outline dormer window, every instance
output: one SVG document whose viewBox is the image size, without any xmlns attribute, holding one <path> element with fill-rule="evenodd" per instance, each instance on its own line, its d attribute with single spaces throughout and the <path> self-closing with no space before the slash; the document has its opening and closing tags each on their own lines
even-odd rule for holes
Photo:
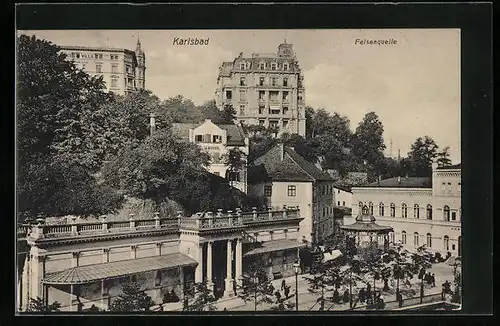
<svg viewBox="0 0 500 326">
<path fill-rule="evenodd" d="M 245 70 L 246 64 L 244 63 L 240 63 L 240 70 Z"/>
<path fill-rule="evenodd" d="M 277 64 L 276 63 L 272 63 L 271 66 L 271 70 L 276 70 L 277 68 Z"/>
<path fill-rule="evenodd" d="M 284 63 L 283 65 L 283 69 L 284 71 L 288 71 L 289 69 L 289 64 L 288 63 Z"/>
<path fill-rule="evenodd" d="M 240 86 L 246 86 L 246 82 L 245 77 L 241 77 L 240 80 Z"/>
<path fill-rule="evenodd" d="M 260 63 L 259 65 L 259 69 L 264 70 L 265 68 L 265 63 Z"/>
</svg>

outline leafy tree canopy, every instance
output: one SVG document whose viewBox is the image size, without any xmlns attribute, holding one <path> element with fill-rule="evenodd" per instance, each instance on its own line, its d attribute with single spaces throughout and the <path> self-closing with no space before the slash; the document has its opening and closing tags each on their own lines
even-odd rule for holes
<svg viewBox="0 0 500 326">
<path fill-rule="evenodd" d="M 29 312 L 40 312 L 44 313 L 59 312 L 61 307 L 60 303 L 56 301 L 49 305 L 46 305 L 43 299 L 39 297 L 35 298 L 31 298 L 30 301 L 29 306 L 28 306 L 26 311 Z"/>
<path fill-rule="evenodd" d="M 408 154 L 408 160 L 410 161 L 411 173 L 414 177 L 415 176 L 423 177 L 432 175 L 432 162 L 436 159 L 437 155 L 438 146 L 434 140 L 428 136 L 418 137 L 414 143 L 411 146 L 410 152 Z"/>
<path fill-rule="evenodd" d="M 122 294 L 111 303 L 109 310 L 115 312 L 125 312 L 144 311 L 148 311 L 155 304 L 151 297 L 146 294 L 144 290 L 142 290 L 138 284 L 134 282 L 130 282 L 122 285 Z"/>
</svg>

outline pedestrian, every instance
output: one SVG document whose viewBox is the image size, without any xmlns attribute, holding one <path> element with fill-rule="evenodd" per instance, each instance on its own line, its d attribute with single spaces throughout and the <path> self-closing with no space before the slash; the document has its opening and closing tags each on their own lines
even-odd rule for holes
<svg viewBox="0 0 500 326">
<path fill-rule="evenodd" d="M 363 287 L 359 292 L 358 297 L 360 302 L 364 303 L 365 301 L 365 294 L 366 296 L 365 290 Z"/>
<path fill-rule="evenodd" d="M 269 288 L 272 294 L 273 293 L 274 293 L 275 288 L 274 287 L 271 283 L 269 286 Z"/>
<path fill-rule="evenodd" d="M 406 279 L 405 284 L 407 287 L 407 288 L 411 288 L 411 286 L 412 286 L 410 281 L 408 280 L 410 279 Z"/>
<path fill-rule="evenodd" d="M 433 272 L 431 276 L 430 275 L 432 286 L 433 287 L 437 286 L 435 284 L 435 275 Z"/>
<path fill-rule="evenodd" d="M 378 306 L 380 310 L 384 309 L 385 308 L 385 304 L 383 295 L 381 294 L 379 294 L 378 301 Z"/>
<path fill-rule="evenodd" d="M 349 290 L 346 289 L 344 293 L 343 298 L 344 303 L 346 303 L 350 301 L 350 299 Z"/>
<path fill-rule="evenodd" d="M 276 299 L 277 297 L 276 303 L 278 303 L 281 298 L 281 293 L 278 291 L 275 292 Z"/>
<path fill-rule="evenodd" d="M 333 295 L 333 301 L 336 303 L 340 303 L 340 296 L 338 290 L 339 289 L 335 289 Z"/>
<path fill-rule="evenodd" d="M 281 283 L 281 290 L 284 290 L 286 286 L 286 282 L 284 278 Z"/>
<path fill-rule="evenodd" d="M 403 305 L 403 298 L 400 292 L 398 292 L 397 291 L 396 298 L 398 302 L 399 307 L 401 308 Z"/>
<path fill-rule="evenodd" d="M 160 304 L 159 307 L 158 311 L 164 311 L 163 306 L 163 304 Z"/>
<path fill-rule="evenodd" d="M 224 307 L 223 311 L 227 311 L 227 309 L 228 308 Z"/>
<path fill-rule="evenodd" d="M 388 292 L 390 289 L 388 283 L 388 279 L 384 279 L 384 285 L 383 290 L 384 292 Z"/>
<path fill-rule="evenodd" d="M 284 290 L 285 297 L 288 298 L 290 293 L 290 286 L 286 286 Z"/>
</svg>

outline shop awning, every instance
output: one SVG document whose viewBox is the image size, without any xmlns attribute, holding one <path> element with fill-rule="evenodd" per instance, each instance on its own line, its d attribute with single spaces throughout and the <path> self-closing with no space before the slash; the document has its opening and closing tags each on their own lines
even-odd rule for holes
<svg viewBox="0 0 500 326">
<path fill-rule="evenodd" d="M 195 260 L 188 256 L 180 253 L 174 253 L 172 254 L 134 259 L 98 264 L 74 267 L 63 271 L 50 274 L 45 277 L 41 282 L 45 284 L 83 284 L 103 280 L 118 278 L 152 271 L 198 264 Z"/>
<path fill-rule="evenodd" d="M 244 256 L 248 256 L 253 255 L 265 253 L 290 249 L 306 247 L 308 244 L 298 242 L 294 240 L 286 239 L 279 239 L 281 240 L 276 240 L 264 242 L 258 247 L 251 250 L 244 254 Z"/>
</svg>

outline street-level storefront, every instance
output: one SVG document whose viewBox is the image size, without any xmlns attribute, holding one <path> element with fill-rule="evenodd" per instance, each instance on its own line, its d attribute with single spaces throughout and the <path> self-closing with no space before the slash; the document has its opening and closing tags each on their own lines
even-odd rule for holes
<svg viewBox="0 0 500 326">
<path fill-rule="evenodd" d="M 291 276 L 295 274 L 294 264 L 298 261 L 299 257 L 298 253 L 299 249 L 306 246 L 306 244 L 287 239 L 280 240 L 276 240 L 263 243 L 254 243 L 246 244 L 246 248 L 243 258 L 243 266 L 244 274 L 254 265 L 259 266 L 267 275 L 268 279 L 274 279 Z"/>
<path fill-rule="evenodd" d="M 132 281 L 136 283 L 158 304 L 163 302 L 171 295 L 181 299 L 186 291 L 191 287 L 194 279 L 194 268 L 198 262 L 187 256 L 179 253 L 128 260 L 117 261 L 103 264 L 87 265 L 75 267 L 63 271 L 50 274 L 43 279 L 43 295 L 46 305 L 56 301 L 61 304 L 61 311 L 83 311 L 90 308 L 102 310 L 107 310 L 112 303 L 122 292 L 122 284 Z"/>
</svg>

